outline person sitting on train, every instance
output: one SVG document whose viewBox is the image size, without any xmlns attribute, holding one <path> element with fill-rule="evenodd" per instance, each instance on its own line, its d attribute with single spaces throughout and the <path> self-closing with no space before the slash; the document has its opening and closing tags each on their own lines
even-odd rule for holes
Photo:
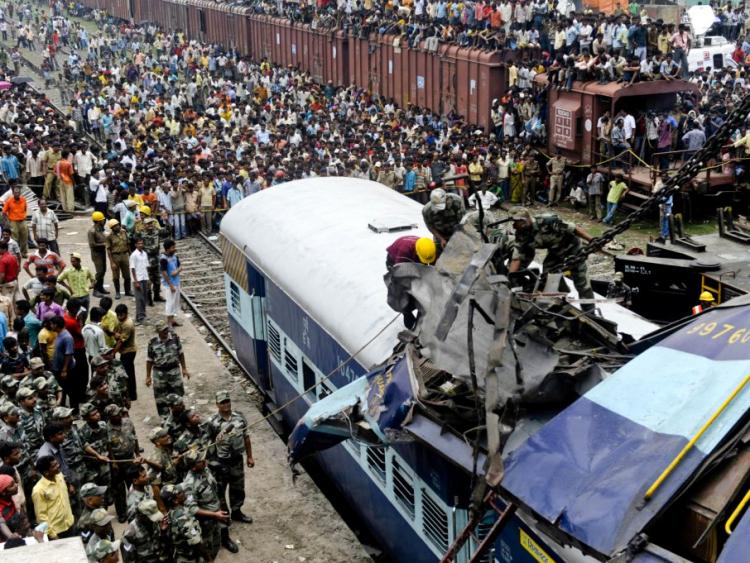
<svg viewBox="0 0 750 563">
<path fill-rule="evenodd" d="M 623 77 L 622 79 L 624 83 L 623 87 L 627 87 L 631 85 L 635 82 L 640 81 L 640 63 L 638 58 L 633 57 L 626 65 L 623 70 Z"/>
<path fill-rule="evenodd" d="M 639 80 L 644 81 L 649 81 L 655 79 L 654 68 L 656 63 L 656 57 L 649 59 L 648 57 L 643 60 L 640 63 Z"/>
<path fill-rule="evenodd" d="M 660 76 L 665 80 L 670 81 L 678 78 L 680 71 L 680 66 L 677 62 L 673 60 L 671 53 L 667 53 L 667 55 L 661 59 L 659 68 Z"/>
</svg>

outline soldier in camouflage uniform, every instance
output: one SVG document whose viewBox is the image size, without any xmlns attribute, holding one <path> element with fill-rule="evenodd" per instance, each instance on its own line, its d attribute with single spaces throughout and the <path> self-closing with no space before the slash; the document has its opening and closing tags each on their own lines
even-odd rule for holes
<svg viewBox="0 0 750 563">
<path fill-rule="evenodd" d="M 101 421 L 101 415 L 94 405 L 90 403 L 85 403 L 80 406 L 80 413 L 85 423 L 79 429 L 80 437 L 83 443 L 86 454 L 84 466 L 84 481 L 110 487 L 111 481 L 111 476 L 109 464 L 108 437 L 107 424 Z M 108 489 L 107 498 L 107 506 L 112 502 L 112 494 Z M 97 455 L 92 455 L 89 450 L 93 451 Z"/>
<path fill-rule="evenodd" d="M 248 433 L 246 417 L 240 412 L 233 411 L 229 391 L 223 390 L 217 392 L 215 396 L 218 409 L 218 413 L 212 416 L 208 423 L 209 432 L 211 439 L 215 444 L 215 452 L 211 461 L 210 465 L 218 483 L 219 496 L 223 510 L 228 510 L 226 501 L 227 487 L 229 491 L 229 507 L 232 519 L 238 521 L 246 523 L 252 523 L 252 518 L 244 514 L 241 510 L 245 500 L 243 452 L 247 457 L 247 466 L 253 468 L 254 464 L 251 441 Z"/>
<path fill-rule="evenodd" d="M 167 524 L 165 517 L 160 510 L 156 502 L 152 499 L 146 499 L 137 504 L 134 517 L 129 524 L 122 536 L 122 546 L 123 563 L 160 563 L 170 561 L 165 544 L 164 538 L 166 530 L 162 523 Z"/>
<path fill-rule="evenodd" d="M 171 437 L 173 442 L 178 438 L 185 428 L 182 422 L 182 416 L 186 409 L 183 397 L 173 393 L 171 393 L 166 396 L 165 400 L 169 407 L 169 413 L 164 419 L 163 426 Z"/>
<path fill-rule="evenodd" d="M 120 549 L 120 541 L 112 541 L 108 539 L 103 539 L 97 543 L 97 545 L 87 555 L 90 561 L 98 563 L 116 563 L 120 560 L 118 554 L 118 549 Z"/>
<path fill-rule="evenodd" d="M 114 403 L 109 395 L 108 384 L 106 377 L 106 365 L 100 362 L 105 361 L 99 356 L 95 356 L 92 360 L 92 365 L 95 369 L 89 382 L 89 389 L 87 398 L 87 402 L 91 403 L 97 410 L 100 414 L 102 420 L 107 421 L 108 417 L 106 413 L 106 407 Z M 97 366 L 93 363 L 95 359 Z"/>
<path fill-rule="evenodd" d="M 16 394 L 19 388 L 19 382 L 11 375 L 4 375 L 0 380 L 0 389 L 2 392 L 2 396 L 0 396 L 0 406 L 7 404 L 16 404 Z"/>
<path fill-rule="evenodd" d="M 151 386 L 152 382 L 157 409 L 160 416 L 165 416 L 169 410 L 166 401 L 166 397 L 170 392 L 181 396 L 185 394 L 181 377 L 189 378 L 181 343 L 179 339 L 165 322 L 160 322 L 156 326 L 157 336 L 151 339 L 148 345 L 146 371 L 146 385 Z"/>
<path fill-rule="evenodd" d="M 30 359 L 30 366 L 31 372 L 20 381 L 20 386 L 29 386 L 37 389 L 37 403 L 43 411 L 43 413 L 51 407 L 53 409 L 59 405 L 59 401 L 61 397 L 61 387 L 52 373 L 44 369 L 44 361 L 40 358 L 36 357 Z M 40 391 L 40 378 L 44 378 L 47 382 L 46 393 Z"/>
<path fill-rule="evenodd" d="M 94 483 L 86 483 L 80 488 L 79 493 L 83 506 L 81 513 L 77 521 L 77 527 L 84 544 L 87 544 L 93 533 L 91 526 L 91 516 L 94 511 L 105 506 L 105 495 L 107 491 L 106 487 L 97 485 Z"/>
<path fill-rule="evenodd" d="M 144 229 L 142 235 L 144 242 L 144 249 L 147 253 L 149 262 L 148 271 L 149 278 L 153 292 L 153 297 L 149 294 L 149 305 L 153 305 L 154 302 L 164 302 L 160 295 L 161 281 L 159 269 L 160 238 L 165 236 L 157 220 L 152 217 L 147 217 L 144 221 Z"/>
<path fill-rule="evenodd" d="M 200 414 L 193 408 L 189 408 L 182 414 L 182 423 L 186 427 L 174 443 L 174 451 L 180 455 L 176 464 L 179 480 L 184 476 L 188 469 L 185 465 L 182 456 L 190 450 L 198 450 L 205 451 L 209 448 L 211 441 L 207 426 L 202 422 Z"/>
<path fill-rule="evenodd" d="M 127 494 L 127 522 L 134 519 L 137 513 L 137 506 L 141 501 L 149 499 L 154 500 L 154 493 L 148 471 L 143 465 L 133 464 L 128 467 L 126 474 L 126 481 L 131 484 Z"/>
<path fill-rule="evenodd" d="M 172 543 L 173 552 L 168 554 L 170 560 L 176 563 L 195 563 L 210 560 L 202 541 L 201 527 L 195 516 L 197 509 L 194 505 L 190 507 L 186 506 L 187 497 L 182 486 L 169 484 L 161 490 L 161 498 L 168 511 L 168 527 Z"/>
<path fill-rule="evenodd" d="M 128 391 L 128 376 L 120 359 L 115 357 L 115 350 L 110 347 L 106 347 L 100 350 L 100 356 L 107 361 L 107 367 L 106 374 L 110 399 L 116 404 L 127 409 L 131 408 L 131 403 Z"/>
<path fill-rule="evenodd" d="M 161 427 L 156 427 L 150 432 L 149 437 L 155 448 L 154 458 L 145 460 L 152 469 L 151 484 L 160 487 L 168 484 L 177 482 L 177 471 L 173 459 L 172 438 L 165 428 Z"/>
<path fill-rule="evenodd" d="M 89 527 L 92 533 L 85 547 L 85 552 L 91 561 L 99 543 L 103 541 L 114 541 L 114 533 L 111 522 L 114 516 L 109 515 L 105 508 L 98 508 L 91 512 L 89 520 Z"/>
<path fill-rule="evenodd" d="M 26 440 L 25 444 L 31 458 L 36 459 L 37 452 L 44 442 L 43 431 L 45 423 L 41 410 L 36 403 L 37 401 L 35 391 L 27 386 L 17 391 L 16 398 L 21 409 L 21 417 L 20 422 L 26 434 Z"/>
<path fill-rule="evenodd" d="M 28 449 L 26 448 L 27 440 L 24 429 L 20 422 L 21 413 L 21 409 L 10 402 L 6 402 L 0 408 L 0 441 L 2 441 L 19 444 L 20 460 L 15 466 L 21 479 L 25 495 L 27 499 L 31 499 L 31 492 L 38 479 L 38 474 L 34 465 L 34 459 L 30 458 Z M 33 503 L 29 508 L 29 518 L 33 520 Z"/>
<path fill-rule="evenodd" d="M 522 210 L 512 214 L 515 236 L 514 248 L 508 272 L 516 272 L 527 267 L 533 260 L 537 249 L 547 249 L 547 254 L 543 263 L 543 271 L 547 273 L 561 272 L 564 261 L 581 249 L 581 239 L 588 241 L 592 238 L 588 233 L 574 224 L 563 221 L 557 214 L 546 213 L 532 218 L 528 211 Z M 571 277 L 581 299 L 594 299 L 594 294 L 588 278 L 586 261 L 571 269 Z M 593 303 L 584 304 L 580 307 L 584 310 L 593 310 Z"/>
<path fill-rule="evenodd" d="M 118 518 L 121 523 L 127 521 L 127 472 L 132 463 L 117 463 L 116 461 L 137 459 L 140 449 L 134 426 L 129 417 L 123 416 L 128 413 L 118 405 L 110 404 L 104 409 L 107 420 L 108 449 L 110 453 L 110 459 L 114 460 L 111 471 L 111 489 Z"/>
<path fill-rule="evenodd" d="M 65 428 L 65 437 L 60 447 L 60 449 L 70 471 L 74 475 L 75 481 L 75 485 L 86 482 L 84 479 L 84 455 L 89 455 L 84 452 L 84 443 L 77 427 L 74 423 L 73 416 L 73 410 L 65 407 L 56 407 L 52 413 L 52 420 L 62 423 Z"/>
<path fill-rule="evenodd" d="M 221 508 L 216 480 L 212 473 L 207 467 L 204 450 L 190 450 L 184 457 L 185 464 L 189 469 L 183 483 L 190 500 L 196 504 L 198 508 L 197 515 L 201 528 L 203 542 L 210 558 L 215 560 L 221 545 L 234 554 L 240 550 L 229 536 L 229 530 L 227 524 L 230 518 L 228 513 Z"/>
<path fill-rule="evenodd" d="M 430 201 L 423 208 L 422 212 L 425 223 L 428 228 L 433 235 L 439 248 L 444 248 L 450 238 L 458 227 L 465 212 L 465 206 L 462 198 L 455 194 L 449 194 L 439 188 L 432 191 L 430 195 Z"/>
<path fill-rule="evenodd" d="M 42 376 L 30 381 L 30 387 L 36 391 L 37 397 L 37 404 L 45 420 L 51 420 L 53 410 L 58 406 L 57 398 L 54 393 L 50 392 L 49 384 L 49 380 Z"/>
</svg>

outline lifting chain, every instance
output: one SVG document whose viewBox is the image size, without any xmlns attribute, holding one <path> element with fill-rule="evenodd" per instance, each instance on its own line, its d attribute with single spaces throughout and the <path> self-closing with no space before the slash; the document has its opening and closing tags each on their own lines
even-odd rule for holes
<svg viewBox="0 0 750 563">
<path fill-rule="evenodd" d="M 640 219 L 656 204 L 665 202 L 670 196 L 679 191 L 681 187 L 688 184 L 706 164 L 707 160 L 713 156 L 719 154 L 723 145 L 730 137 L 734 130 L 743 126 L 750 111 L 750 96 L 748 94 L 704 146 L 695 153 L 679 170 L 674 176 L 667 180 L 663 188 L 645 201 L 622 221 L 606 231 L 602 235 L 593 238 L 565 261 L 563 271 L 570 269 L 585 261 L 589 255 L 600 251 L 618 235 L 629 229 L 632 224 Z"/>
</svg>

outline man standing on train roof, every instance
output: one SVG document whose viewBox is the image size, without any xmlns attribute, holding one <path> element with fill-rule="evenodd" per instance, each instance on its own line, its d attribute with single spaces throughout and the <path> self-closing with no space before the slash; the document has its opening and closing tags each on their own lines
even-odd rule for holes
<svg viewBox="0 0 750 563">
<path fill-rule="evenodd" d="M 437 188 L 432 191 L 430 195 L 430 200 L 423 208 L 422 213 L 426 225 L 435 238 L 436 242 L 442 247 L 444 247 L 459 225 L 465 213 L 465 209 L 463 200 L 459 195 L 446 193 L 442 188 Z"/>
<path fill-rule="evenodd" d="M 699 297 L 699 304 L 693 307 L 692 308 L 692 315 L 696 315 L 701 313 L 711 308 L 716 305 L 715 299 L 712 293 L 708 291 L 703 291 Z"/>
<path fill-rule="evenodd" d="M 415 328 L 417 319 L 413 312 L 417 308 L 417 304 L 409 292 L 410 282 L 408 278 L 394 277 L 392 270 L 394 266 L 404 263 L 420 263 L 426 265 L 430 265 L 434 263 L 437 257 L 437 247 L 434 241 L 427 237 L 403 236 L 394 241 L 387 249 L 386 266 L 388 270 L 384 278 L 388 291 L 387 302 L 392 309 L 403 314 L 405 326 L 411 330 Z"/>
<path fill-rule="evenodd" d="M 533 261 L 537 249 L 547 249 L 547 254 L 543 262 L 543 271 L 549 273 L 560 273 L 566 259 L 577 253 L 581 246 L 581 239 L 588 242 L 593 238 L 586 231 L 572 223 L 563 221 L 557 214 L 545 213 L 532 218 L 528 210 L 515 210 L 511 216 L 515 233 L 515 240 L 509 268 L 511 274 L 527 267 Z M 586 261 L 583 261 L 570 269 L 570 275 L 579 295 L 579 299 L 594 299 L 594 294 L 588 278 Z M 594 309 L 593 303 L 582 303 L 581 308 L 586 312 Z"/>
</svg>

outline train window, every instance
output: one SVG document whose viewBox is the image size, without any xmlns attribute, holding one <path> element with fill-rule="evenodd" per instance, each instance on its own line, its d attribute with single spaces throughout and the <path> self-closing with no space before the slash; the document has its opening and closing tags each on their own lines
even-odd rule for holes
<svg viewBox="0 0 750 563">
<path fill-rule="evenodd" d="M 385 449 L 381 447 L 376 447 L 368 446 L 366 456 L 367 460 L 367 464 L 372 474 L 380 481 L 384 484 L 386 479 L 386 466 Z"/>
<path fill-rule="evenodd" d="M 306 359 L 303 358 L 302 362 L 303 380 L 303 387 L 306 391 L 311 389 L 310 393 L 315 397 L 315 391 L 314 387 L 316 383 L 316 374 L 313 368 Z"/>
<path fill-rule="evenodd" d="M 317 395 L 318 401 L 333 393 L 333 389 L 329 385 L 324 382 L 320 382 L 317 387 Z"/>
<path fill-rule="evenodd" d="M 238 286 L 234 282 L 230 282 L 230 304 L 232 311 L 238 315 L 241 315 L 241 302 L 239 290 Z"/>
<path fill-rule="evenodd" d="M 281 344 L 280 335 L 277 329 L 269 321 L 267 326 L 268 328 L 268 347 L 270 351 L 272 357 L 279 363 L 281 362 Z"/>
<path fill-rule="evenodd" d="M 201 33 L 206 33 L 207 26 L 206 25 L 206 20 L 205 11 L 203 10 L 198 10 L 199 20 L 199 28 Z"/>
<path fill-rule="evenodd" d="M 449 548 L 449 525 L 448 514 L 432 496 L 426 488 L 421 488 L 422 494 L 423 530 L 425 534 L 438 549 L 442 554 Z"/>
<path fill-rule="evenodd" d="M 394 494 L 399 503 L 407 512 L 411 518 L 414 518 L 415 510 L 415 498 L 414 479 L 401 465 L 397 459 L 393 457 L 392 464 L 393 486 Z"/>
<path fill-rule="evenodd" d="M 284 354 L 284 365 L 287 373 L 294 381 L 298 381 L 298 363 L 297 359 L 285 345 Z M 285 338 L 285 343 L 286 345 L 287 340 Z"/>
<path fill-rule="evenodd" d="M 723 60 L 723 54 L 719 53 L 713 56 L 713 68 L 717 69 L 722 68 L 724 67 Z"/>
</svg>

